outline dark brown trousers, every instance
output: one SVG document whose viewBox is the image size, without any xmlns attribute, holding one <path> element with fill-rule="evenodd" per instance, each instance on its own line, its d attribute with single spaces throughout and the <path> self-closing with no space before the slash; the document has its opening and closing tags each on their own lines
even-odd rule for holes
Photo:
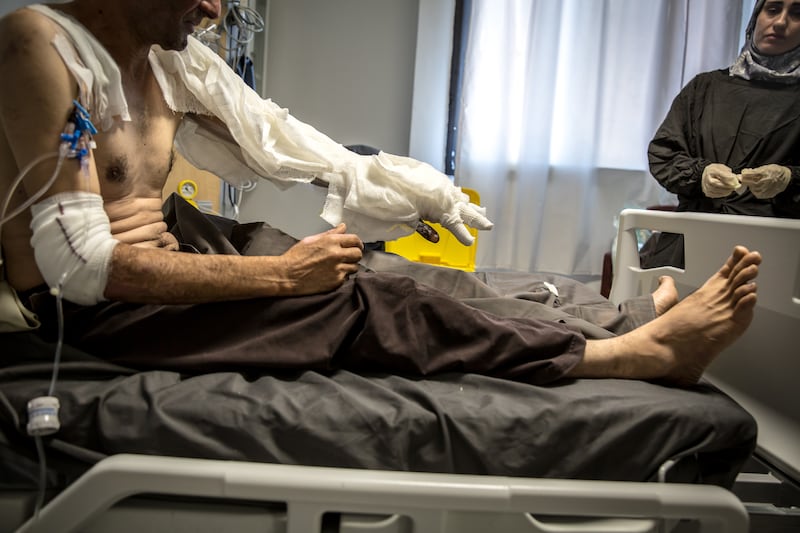
<svg viewBox="0 0 800 533">
<path fill-rule="evenodd" d="M 354 371 L 386 372 L 410 376 L 424 376 L 444 372 L 478 373 L 541 385 L 559 379 L 582 358 L 586 336 L 567 321 L 515 316 L 503 316 L 460 301 L 444 292 L 401 274 L 371 271 L 365 268 L 335 291 L 304 297 L 269 298 L 191 305 L 146 305 L 112 302 L 84 308 L 65 301 L 66 341 L 88 352 L 114 362 L 138 368 L 169 369 L 190 373 L 237 369 L 262 373 L 306 369 L 326 371 L 342 368 Z M 164 208 L 172 230 L 187 251 L 179 253 L 279 254 L 293 243 L 293 239 L 262 224 L 239 224 L 203 216 L 187 204 L 172 199 Z M 47 293 L 32 295 L 31 302 L 52 335 L 55 325 L 54 303 Z"/>
</svg>

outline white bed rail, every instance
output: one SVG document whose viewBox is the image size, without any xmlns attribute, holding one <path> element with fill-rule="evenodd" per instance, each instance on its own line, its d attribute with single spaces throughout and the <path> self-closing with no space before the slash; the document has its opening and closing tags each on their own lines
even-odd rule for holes
<svg viewBox="0 0 800 533">
<path fill-rule="evenodd" d="M 670 212 L 628 209 L 620 214 L 614 277 L 610 298 L 617 303 L 630 297 L 650 293 L 657 285 L 657 279 L 665 273 L 674 277 L 682 297 L 699 287 L 717 270 L 737 243 L 762 253 L 763 259 L 758 278 L 758 301 L 754 319 L 746 333 L 714 361 L 705 375 L 708 379 L 732 397 L 753 415 L 759 426 L 758 449 L 766 459 L 794 479 L 800 482 L 800 403 L 797 396 L 800 377 L 800 240 L 800 220 L 700 213 Z M 636 228 L 684 234 L 685 268 L 663 267 L 643 270 L 640 266 L 636 234 Z"/>
<path fill-rule="evenodd" d="M 759 291 L 759 306 L 769 308 L 781 313 L 800 317 L 800 220 L 734 215 L 627 209 L 620 214 L 614 277 L 610 299 L 616 303 L 629 297 L 650 292 L 657 284 L 658 277 L 666 273 L 688 286 L 697 288 L 720 266 L 737 243 L 764 254 L 764 261 L 758 281 Z M 644 270 L 640 268 L 637 238 L 635 232 L 637 228 L 684 234 L 685 268 L 664 267 Z"/>
<path fill-rule="evenodd" d="M 560 524 L 554 529 L 530 515 L 603 518 L 611 517 L 624 524 L 626 519 L 697 520 L 703 532 L 747 533 L 749 521 L 744 505 L 731 493 L 721 487 L 702 485 L 596 481 L 583 481 L 380 471 L 296 466 L 136 455 L 116 455 L 100 462 L 43 508 L 38 516 L 23 524 L 18 533 L 80 531 L 116 503 L 139 493 L 256 502 L 286 502 L 286 531 L 290 533 L 320 532 L 323 514 L 330 512 L 400 515 L 409 518 L 415 532 L 485 532 L 489 526 L 498 532 L 510 530 L 501 526 L 500 515 L 512 513 L 526 518 L 524 532 L 630 531 L 660 531 L 656 529 L 631 528 L 631 522 L 617 530 L 609 520 L 601 528 Z M 487 522 L 479 519 L 484 512 L 495 516 Z"/>
</svg>

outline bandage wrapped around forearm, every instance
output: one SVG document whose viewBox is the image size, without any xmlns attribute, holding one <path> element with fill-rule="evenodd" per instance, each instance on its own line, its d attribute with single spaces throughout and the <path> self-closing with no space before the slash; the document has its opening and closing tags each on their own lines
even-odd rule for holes
<svg viewBox="0 0 800 533">
<path fill-rule="evenodd" d="M 151 63 L 167 103 L 175 111 L 214 116 L 224 123 L 234 142 L 227 142 L 204 126 L 202 121 L 184 120 L 176 139 L 176 149 L 194 165 L 209 171 L 234 184 L 262 177 L 284 187 L 294 182 L 325 181 L 330 188 L 321 217 L 331 224 L 346 223 L 349 231 L 356 233 L 365 241 L 389 240 L 413 233 L 419 218 L 441 223 L 466 245 L 474 241 L 464 224 L 469 224 L 478 229 L 490 229 L 492 225 L 482 208 L 469 203 L 468 197 L 443 174 L 429 165 L 407 158 L 382 153 L 376 156 L 364 156 L 353 153 L 312 127 L 300 121 L 269 100 L 262 99 L 215 54 L 191 37 L 186 49 L 179 52 L 153 49 Z"/>
<path fill-rule="evenodd" d="M 785 190 L 790 182 L 791 178 L 791 171 L 789 168 L 775 164 L 770 164 L 751 169 L 743 169 L 741 173 L 741 180 L 743 185 L 746 185 L 755 197 L 761 199 L 767 199 L 772 198 Z"/>
<path fill-rule="evenodd" d="M 36 263 L 49 288 L 59 290 L 63 298 L 82 305 L 92 305 L 105 300 L 104 293 L 107 281 L 112 252 L 118 241 L 112 237 L 109 219 L 104 210 L 102 196 L 87 192 L 66 192 L 51 196 L 31 207 L 32 219 L 30 226 L 32 230 L 31 244 L 34 250 Z"/>
<path fill-rule="evenodd" d="M 740 178 L 726 165 L 718 163 L 713 163 L 706 166 L 703 171 L 701 184 L 703 193 L 710 198 L 722 198 L 729 195 L 741 186 Z"/>
</svg>

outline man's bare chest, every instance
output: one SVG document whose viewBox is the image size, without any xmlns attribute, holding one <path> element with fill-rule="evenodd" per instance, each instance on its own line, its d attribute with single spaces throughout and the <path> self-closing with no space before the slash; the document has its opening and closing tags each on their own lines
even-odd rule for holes
<svg viewBox="0 0 800 533">
<path fill-rule="evenodd" d="M 182 116 L 169 109 L 152 72 L 148 69 L 140 77 L 123 74 L 123 85 L 131 121 L 118 120 L 112 128 L 96 135 L 95 161 L 103 195 L 107 200 L 139 194 L 149 191 L 160 191 L 172 166 L 174 138 Z"/>
<path fill-rule="evenodd" d="M 172 167 L 173 161 L 173 143 L 179 120 L 178 117 L 148 117 L 144 119 L 140 116 L 137 123 L 135 114 L 132 122 L 122 122 L 107 132 L 101 133 L 95 137 L 96 147 L 94 155 L 97 172 L 103 194 L 108 199 L 116 198 L 153 191 L 160 191 Z"/>
</svg>

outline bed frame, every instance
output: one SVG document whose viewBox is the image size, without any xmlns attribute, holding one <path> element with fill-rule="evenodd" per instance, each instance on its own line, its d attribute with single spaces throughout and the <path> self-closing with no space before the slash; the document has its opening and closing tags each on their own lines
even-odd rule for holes
<svg viewBox="0 0 800 533">
<path fill-rule="evenodd" d="M 713 362 L 704 377 L 732 397 L 754 417 L 758 426 L 757 448 L 750 465 L 739 476 L 733 490 L 744 501 L 751 515 L 751 531 L 793 531 L 800 526 L 800 403 L 797 399 L 800 358 L 797 332 L 800 328 L 800 220 L 714 214 L 632 210 L 624 210 L 620 216 L 615 271 L 610 297 L 616 303 L 634 295 L 646 294 L 655 288 L 659 276 L 666 274 L 675 278 L 681 298 L 696 289 L 714 272 L 737 243 L 762 253 L 763 259 L 758 279 L 758 301 L 753 321 L 747 332 Z M 667 267 L 640 269 L 637 235 L 641 229 L 684 234 L 685 269 Z"/>
<path fill-rule="evenodd" d="M 717 486 L 686 484 L 562 480 L 378 471 L 129 455 L 117 455 L 101 461 L 18 529 L 18 533 L 48 532 L 153 531 L 213 531 L 310 533 L 324 531 L 389 533 L 412 532 L 483 532 L 492 530 L 507 532 L 584 532 L 655 533 L 679 527 L 680 520 L 691 519 L 704 532 L 747 533 L 748 514 L 734 494 Z"/>
<path fill-rule="evenodd" d="M 706 372 L 706 378 L 731 396 L 755 417 L 759 427 L 758 447 L 761 454 L 795 480 L 800 481 L 800 403 L 796 400 L 800 365 L 797 333 L 800 328 L 800 220 L 745 216 L 636 210 L 624 210 L 620 216 L 615 275 L 610 297 L 615 303 L 635 295 L 650 293 L 656 286 L 659 276 L 667 274 L 675 278 L 681 298 L 698 288 L 721 264 L 737 243 L 762 253 L 763 259 L 758 278 L 758 301 L 754 319 L 748 331 L 719 357 Z M 644 270 L 640 268 L 636 232 L 637 228 L 684 234 L 685 269 L 665 267 Z"/>
</svg>

